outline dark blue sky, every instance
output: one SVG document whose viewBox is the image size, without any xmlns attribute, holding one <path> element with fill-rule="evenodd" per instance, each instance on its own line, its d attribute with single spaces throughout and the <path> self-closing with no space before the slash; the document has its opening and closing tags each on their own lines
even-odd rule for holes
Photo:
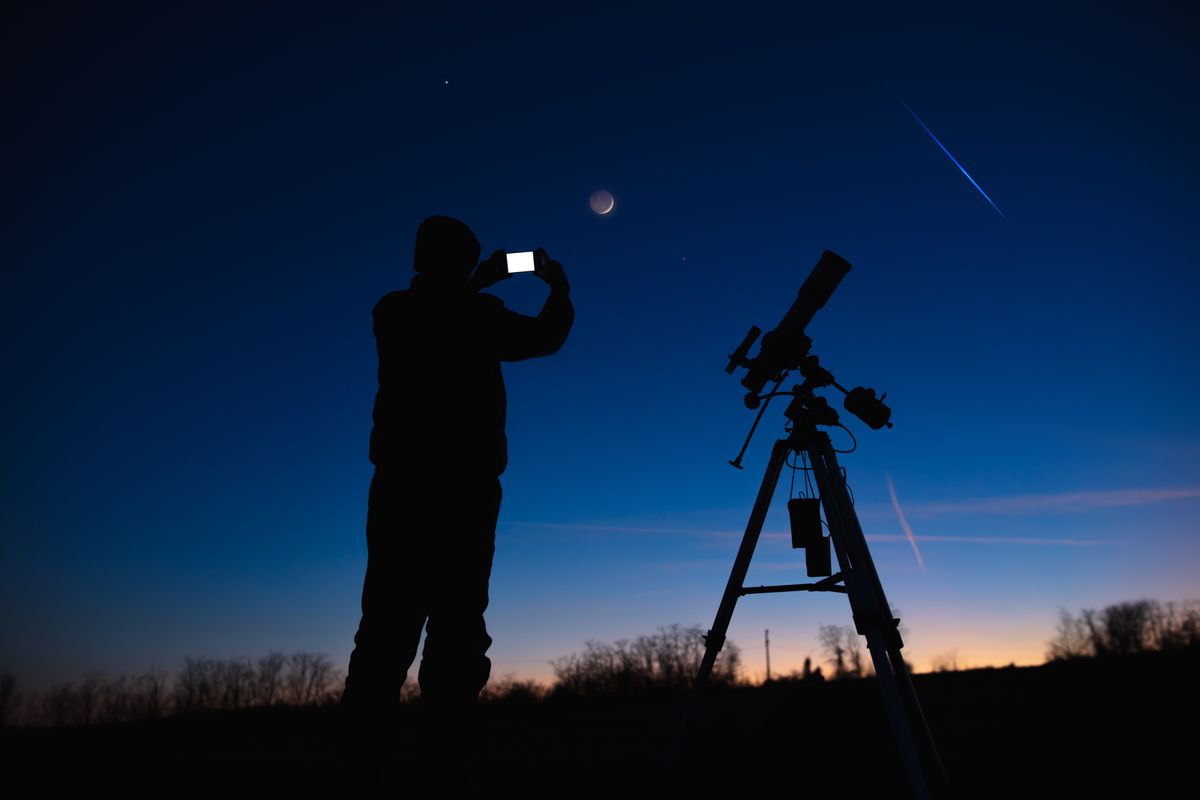
<svg viewBox="0 0 1200 800">
<path fill-rule="evenodd" d="M 887 390 L 897 427 L 875 433 L 852 421 L 861 448 L 843 459 L 889 595 L 904 616 L 915 665 L 954 648 L 967 664 L 1037 661 L 1061 606 L 1073 609 L 1146 595 L 1169 599 L 1200 596 L 1200 383 L 1198 379 L 1197 25 L 1170 5 L 882 8 L 681 4 L 361 9 L 279 3 L 243 8 L 193 4 L 10 8 L 3 25 L 3 301 L 0 659 L 28 684 L 179 664 L 185 655 L 256 656 L 274 648 L 326 651 L 342 666 L 351 648 L 365 558 L 367 446 L 377 366 L 369 311 L 384 292 L 408 286 L 416 225 L 433 213 L 470 223 L 485 250 L 545 248 L 565 265 L 578 317 L 569 341 L 553 358 L 506 365 L 510 444 L 489 615 L 496 672 L 546 678 L 549 661 L 594 640 L 634 636 L 671 622 L 710 624 L 781 416 L 769 411 L 740 472 L 728 467 L 752 419 L 723 364 L 750 325 L 774 326 L 824 248 L 855 266 L 809 329 L 817 352 L 843 383 Z M 759 672 L 761 629 L 770 627 L 779 670 L 814 652 L 818 624 L 850 621 L 843 599 L 788 596 L 743 600 L 730 633 Z M 536 314 L 547 287 L 528 275 L 495 287 L 511 308 Z M 803 569 L 781 539 L 766 538 L 752 578 Z M 998 215 L 904 108 L 906 101 L 1008 217 Z M 920 569 L 887 493 L 890 474 L 926 562 Z M 611 216 L 593 215 L 586 200 L 601 187 L 617 197 Z M 787 530 L 781 495 L 766 530 Z"/>
</svg>

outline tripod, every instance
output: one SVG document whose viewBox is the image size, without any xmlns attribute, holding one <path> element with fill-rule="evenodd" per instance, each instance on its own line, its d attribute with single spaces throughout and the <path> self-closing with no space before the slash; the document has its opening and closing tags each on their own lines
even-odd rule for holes
<svg viewBox="0 0 1200 800">
<path fill-rule="evenodd" d="M 865 637 L 882 693 L 888 718 L 913 795 L 922 799 L 930 797 L 922 757 L 936 786 L 945 785 L 945 774 L 901 650 L 903 643 L 870 554 L 828 434 L 817 429 L 817 425 L 837 425 L 837 413 L 824 398 L 813 395 L 813 388 L 832 382 L 832 376 L 819 368 L 813 358 L 804 384 L 793 389 L 794 398 L 786 413 L 794 424 L 786 438 L 776 441 L 713 625 L 705 638 L 706 649 L 694 686 L 684 726 L 690 718 L 724 644 L 737 599 L 743 595 L 798 591 L 823 591 L 847 593 L 857 632 Z M 798 541 L 793 518 L 793 544 L 808 548 L 808 576 L 824 578 L 813 583 L 751 587 L 743 585 L 779 478 L 790 452 L 805 453 L 811 463 L 830 535 L 826 540 L 821 534 L 819 518 Z M 831 575 L 828 545 L 832 544 L 840 569 Z"/>
</svg>

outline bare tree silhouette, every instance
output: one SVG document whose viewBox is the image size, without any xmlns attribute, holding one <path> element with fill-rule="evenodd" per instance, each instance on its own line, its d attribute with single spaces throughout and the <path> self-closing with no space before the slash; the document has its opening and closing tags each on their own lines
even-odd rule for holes
<svg viewBox="0 0 1200 800">
<path fill-rule="evenodd" d="M 17 678 L 7 667 L 0 671 L 0 727 L 11 724 L 15 721 L 20 704 L 21 694 L 18 689 Z"/>
<path fill-rule="evenodd" d="M 283 675 L 287 662 L 287 656 L 280 652 L 273 651 L 257 660 L 252 694 L 255 705 L 270 706 L 282 700 L 283 692 Z"/>
<path fill-rule="evenodd" d="M 331 697 L 336 683 L 340 683 L 340 679 L 327 655 L 321 653 L 295 652 L 289 659 L 287 672 L 284 679 L 285 696 L 290 703 L 296 705 L 310 705 L 318 703 Z"/>
<path fill-rule="evenodd" d="M 1200 646 L 1200 602 L 1194 601 L 1160 603 L 1154 600 L 1141 599 L 1114 604 L 1099 610 L 1083 609 L 1077 617 L 1062 609 L 1055 634 L 1047 646 L 1046 659 L 1053 661 L 1069 660 L 1074 658 L 1114 656 L 1150 650 L 1169 650 Z"/>
<path fill-rule="evenodd" d="M 184 712 L 198 710 L 214 708 L 215 689 L 212 681 L 212 663 L 209 659 L 188 657 L 176 677 L 174 695 L 174 707 L 177 712 Z"/>
<path fill-rule="evenodd" d="M 96 672 L 88 673 L 82 682 L 58 684 L 18 705 L 17 678 L 8 671 L 0 672 L 0 718 L 4 725 L 16 722 L 16 710 L 22 710 L 22 724 L 61 726 L 120 723 L 159 718 L 171 713 L 229 710 L 287 702 L 299 705 L 310 705 L 332 699 L 340 688 L 341 676 L 324 654 L 298 652 L 290 657 L 274 651 L 254 662 L 244 658 L 223 660 L 187 657 L 171 683 L 165 671 L 155 668 L 136 676 L 124 675 L 111 680 Z"/>
<path fill-rule="evenodd" d="M 117 679 L 105 682 L 101 685 L 99 718 L 101 722 L 111 723 L 160 718 L 166 712 L 166 673 L 157 669 L 152 669 L 141 675 L 132 677 L 123 674 Z"/>
<path fill-rule="evenodd" d="M 862 639 L 852 626 L 821 625 L 818 632 L 818 640 L 830 661 L 834 678 L 863 677 L 871 672 Z"/>
<path fill-rule="evenodd" d="M 47 723 L 57 727 L 80 724 L 82 716 L 79 712 L 79 706 L 78 697 L 71 682 L 53 685 L 41 696 L 40 709 L 42 719 Z"/>
<path fill-rule="evenodd" d="M 550 663 L 557 679 L 552 694 L 582 696 L 628 696 L 654 691 L 682 692 L 690 688 L 704 654 L 703 633 L 699 626 L 685 628 L 678 624 L 658 628 L 656 634 L 640 636 L 632 641 L 623 639 L 612 643 L 587 641 L 583 652 L 567 655 Z M 711 684 L 733 684 L 739 679 L 740 649 L 733 643 L 727 641 L 715 664 L 710 680 Z"/>
<path fill-rule="evenodd" d="M 1073 616 L 1065 609 L 1060 609 L 1060 615 L 1054 639 L 1048 645 L 1047 660 L 1066 660 L 1091 655 L 1090 642 L 1087 630 L 1082 620 Z"/>
<path fill-rule="evenodd" d="M 952 672 L 959 671 L 961 668 L 957 649 L 951 649 L 934 657 L 931 661 L 931 670 L 935 672 Z"/>
<path fill-rule="evenodd" d="M 75 691 L 75 703 L 78 717 L 77 724 L 90 725 L 97 721 L 97 717 L 100 704 L 104 679 L 100 673 L 90 671 Z"/>
</svg>

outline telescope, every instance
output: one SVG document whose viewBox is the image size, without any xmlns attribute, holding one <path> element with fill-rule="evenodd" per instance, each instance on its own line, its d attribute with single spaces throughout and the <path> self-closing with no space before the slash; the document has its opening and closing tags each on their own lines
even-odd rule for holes
<svg viewBox="0 0 1200 800">
<path fill-rule="evenodd" d="M 889 408 L 871 387 L 843 388 L 811 352 L 812 341 L 805 331 L 817 312 L 825 306 L 852 265 L 827 249 L 801 286 L 797 297 L 777 326 L 762 337 L 760 349 L 752 359 L 747 355 L 762 331 L 754 325 L 730 358 L 725 372 L 732 374 L 739 366 L 748 370 L 741 383 L 748 390 L 744 402 L 749 409 L 760 409 L 740 454 L 731 463 L 737 469 L 771 397 L 782 395 L 792 398 L 784 414 L 786 436 L 775 442 L 712 628 L 704 635 L 705 650 L 672 752 L 679 752 L 695 707 L 726 639 L 736 602 L 743 596 L 783 592 L 837 592 L 848 596 L 856 632 L 865 638 L 885 706 L 887 722 L 893 734 L 913 798 L 929 799 L 931 785 L 939 792 L 948 782 L 903 656 L 899 620 L 890 608 L 854 507 L 845 474 L 836 457 L 834 446 L 823 426 L 841 426 L 837 411 L 815 390 L 832 385 L 845 395 L 844 408 L 874 429 L 891 426 Z M 804 471 L 808 491 L 787 500 L 794 549 L 804 549 L 808 576 L 816 582 L 750 587 L 745 580 L 783 468 Z M 804 378 L 789 391 L 779 392 L 779 385 L 795 370 Z M 875 768 L 888 769 L 887 758 L 881 755 Z M 830 550 L 837 555 L 838 570 L 834 572 Z M 769 382 L 776 384 L 769 392 L 762 391 Z M 810 471 L 815 489 L 807 482 Z"/>
</svg>

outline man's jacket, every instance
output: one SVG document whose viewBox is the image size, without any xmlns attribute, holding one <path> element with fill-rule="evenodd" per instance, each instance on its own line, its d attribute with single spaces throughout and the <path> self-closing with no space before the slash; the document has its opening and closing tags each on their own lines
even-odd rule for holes
<svg viewBox="0 0 1200 800">
<path fill-rule="evenodd" d="M 553 288 L 540 313 L 534 318 L 506 309 L 501 298 L 457 286 L 447 287 L 417 274 L 408 290 L 394 291 L 380 299 L 373 311 L 379 366 L 369 458 L 377 466 L 411 471 L 437 470 L 453 481 L 453 473 L 473 472 L 500 475 L 507 466 L 506 397 L 500 362 L 521 360 L 553 354 L 564 344 L 575 317 L 568 291 Z"/>
</svg>

